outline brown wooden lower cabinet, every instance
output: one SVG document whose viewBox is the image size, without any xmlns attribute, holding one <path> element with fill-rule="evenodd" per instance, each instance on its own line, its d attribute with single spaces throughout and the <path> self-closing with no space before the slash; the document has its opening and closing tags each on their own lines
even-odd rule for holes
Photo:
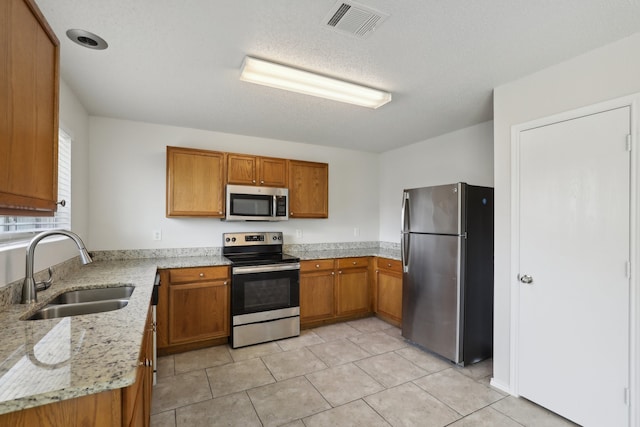
<svg viewBox="0 0 640 427">
<path fill-rule="evenodd" d="M 340 320 L 361 317 L 371 312 L 368 257 L 310 260 L 301 262 L 300 287 L 300 299 L 301 327 L 308 327 Z"/>
<path fill-rule="evenodd" d="M 76 427 L 84 426 L 109 427 L 122 425 L 122 417 L 121 390 L 112 390 L 40 406 L 0 415 L 0 426 L 27 427 L 37 426 L 42 427 L 57 427 L 61 426 Z"/>
<path fill-rule="evenodd" d="M 152 334 L 153 328 L 151 316 L 149 311 L 139 361 L 139 366 L 135 383 L 126 388 L 106 391 L 0 415 L 0 426 L 25 427 L 37 426 L 42 427 L 83 427 L 87 426 L 98 427 L 112 427 L 116 426 L 137 427 L 146 427 L 150 425 L 153 374 L 152 357 Z"/>
<path fill-rule="evenodd" d="M 169 354 L 224 343 L 228 339 L 230 328 L 230 282 L 228 266 L 213 266 L 160 270 L 161 283 L 157 312 L 158 354 Z"/>
<path fill-rule="evenodd" d="M 384 320 L 397 326 L 401 326 L 402 314 L 402 272 L 401 261 L 379 257 L 352 257 L 348 258 L 309 260 L 301 261 L 300 288 L 300 305 L 301 327 L 308 328 L 328 323 L 366 316 L 372 312 Z"/>
<path fill-rule="evenodd" d="M 340 317 L 351 315 L 363 314 L 371 312 L 370 296 L 369 267 L 369 257 L 359 257 L 357 258 L 345 258 L 337 259 L 336 304 L 336 316 Z"/>
<path fill-rule="evenodd" d="M 384 258 L 376 258 L 375 281 L 374 291 L 375 295 L 375 306 L 374 310 L 377 315 L 397 326 L 401 326 L 402 316 L 402 268 L 401 261 Z"/>
<path fill-rule="evenodd" d="M 300 315 L 301 326 L 316 321 L 321 321 L 334 318 L 335 312 L 335 268 L 333 259 L 321 259 L 323 260 L 305 261 L 301 261 L 300 284 Z"/>
<path fill-rule="evenodd" d="M 151 311 L 149 311 L 143 341 L 136 381 L 133 385 L 123 389 L 122 404 L 122 417 L 124 426 L 142 426 L 146 427 L 150 426 L 151 406 L 153 379 L 153 325 L 151 315 Z"/>
</svg>

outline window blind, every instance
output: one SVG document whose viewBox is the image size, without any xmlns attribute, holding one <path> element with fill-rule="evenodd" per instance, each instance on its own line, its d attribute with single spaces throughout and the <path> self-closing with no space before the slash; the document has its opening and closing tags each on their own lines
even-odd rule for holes
<svg viewBox="0 0 640 427">
<path fill-rule="evenodd" d="M 71 224 L 71 137 L 63 131 L 59 130 L 58 153 L 58 201 L 65 200 L 65 206 L 59 205 L 56 214 L 52 217 L 5 216 L 0 216 L 0 241 L 4 242 L 28 238 L 32 235 L 45 230 L 54 229 L 63 229 L 70 230 Z"/>
</svg>

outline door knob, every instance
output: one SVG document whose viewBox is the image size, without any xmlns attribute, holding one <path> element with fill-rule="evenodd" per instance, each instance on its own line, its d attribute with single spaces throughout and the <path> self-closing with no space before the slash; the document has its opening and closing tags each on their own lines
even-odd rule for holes
<svg viewBox="0 0 640 427">
<path fill-rule="evenodd" d="M 529 275 L 521 275 L 523 276 L 519 276 L 519 280 L 523 283 L 525 284 L 529 284 L 533 283 L 533 277 Z"/>
</svg>

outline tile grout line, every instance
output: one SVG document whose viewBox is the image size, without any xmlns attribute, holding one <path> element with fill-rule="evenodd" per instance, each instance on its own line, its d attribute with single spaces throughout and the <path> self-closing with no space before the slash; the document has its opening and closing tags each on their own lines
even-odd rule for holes
<svg viewBox="0 0 640 427">
<path fill-rule="evenodd" d="M 361 400 L 369 408 L 386 422 L 390 423 L 384 416 L 373 408 L 365 399 L 370 396 L 410 383 L 436 400 L 461 417 L 446 425 L 450 425 L 495 404 L 509 396 L 502 396 L 497 400 L 475 410 L 465 416 L 426 390 L 422 389 L 415 381 L 449 369 L 458 372 L 453 366 L 433 371 L 423 368 L 397 351 L 412 347 L 408 345 L 380 353 L 373 354 L 352 339 L 369 334 L 384 333 L 390 337 L 399 340 L 397 336 L 389 332 L 394 327 L 364 331 L 352 325 L 347 325 L 356 330 L 359 334 L 327 340 L 315 332 L 316 327 L 309 331 L 316 335 L 322 342 L 317 342 L 285 350 L 281 342 L 275 342 L 279 351 L 241 360 L 234 359 L 228 346 L 226 348 L 230 361 L 209 368 L 233 364 L 248 360 L 257 358 L 267 371 L 275 382 L 273 384 L 296 378 L 303 377 L 319 395 L 330 408 L 305 416 L 308 418 Z M 336 367 L 348 365 L 350 363 L 375 383 L 381 386 L 382 390 L 362 396 L 334 407 L 308 377 L 308 375 L 329 370 Z M 392 386 L 387 386 L 376 379 L 356 363 L 379 356 L 393 354 L 408 362 L 412 366 L 425 372 L 425 374 Z M 278 380 L 263 358 L 270 355 L 301 350 L 305 350 L 326 366 L 316 371 L 306 373 L 289 378 Z M 324 344 L 343 339 L 354 345 L 369 356 L 362 358 L 331 365 L 310 349 L 311 346 Z M 206 376 L 211 397 L 200 402 L 194 402 L 165 411 L 158 412 L 157 415 L 174 410 L 174 421 L 177 426 L 177 410 L 198 403 L 215 400 L 211 380 L 204 367 L 203 371 Z M 263 426 L 264 424 L 257 410 L 253 401 L 249 395 L 249 391 L 265 385 L 248 388 L 241 391 L 249 400 L 255 414 Z M 492 389 L 479 381 L 487 377 L 479 378 L 461 373 L 466 377 L 492 391 Z M 173 377 L 177 376 L 175 369 L 176 364 L 175 357 L 171 356 L 171 361 L 173 365 Z M 521 425 L 514 419 L 496 408 L 492 409 Z M 300 421 L 303 425 L 307 425 L 301 417 L 290 422 Z M 228 396 L 239 392 L 226 394 L 218 397 Z M 191 371 L 179 373 L 183 374 Z"/>
</svg>

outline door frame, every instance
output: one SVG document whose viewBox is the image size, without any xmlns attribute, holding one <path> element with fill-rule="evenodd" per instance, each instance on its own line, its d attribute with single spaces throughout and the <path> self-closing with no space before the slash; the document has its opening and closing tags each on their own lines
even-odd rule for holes
<svg viewBox="0 0 640 427">
<path fill-rule="evenodd" d="M 509 392 L 515 396 L 519 396 L 518 370 L 519 308 L 520 287 L 518 282 L 520 243 L 519 231 L 520 223 L 520 163 L 520 133 L 531 129 L 623 107 L 630 107 L 631 144 L 630 179 L 630 248 L 629 260 L 630 264 L 629 315 L 629 387 L 628 400 L 630 425 L 640 425 L 640 340 L 638 336 L 640 332 L 640 281 L 637 276 L 640 264 L 640 254 L 638 250 L 640 246 L 640 193 L 640 182 L 638 182 L 638 166 L 640 162 L 640 147 L 638 143 L 640 136 L 638 126 L 640 122 L 640 93 L 631 95 L 576 109 L 515 125 L 511 127 L 511 169 L 510 173 L 511 183 L 511 260 L 509 268 L 510 276 L 510 371 Z"/>
</svg>

